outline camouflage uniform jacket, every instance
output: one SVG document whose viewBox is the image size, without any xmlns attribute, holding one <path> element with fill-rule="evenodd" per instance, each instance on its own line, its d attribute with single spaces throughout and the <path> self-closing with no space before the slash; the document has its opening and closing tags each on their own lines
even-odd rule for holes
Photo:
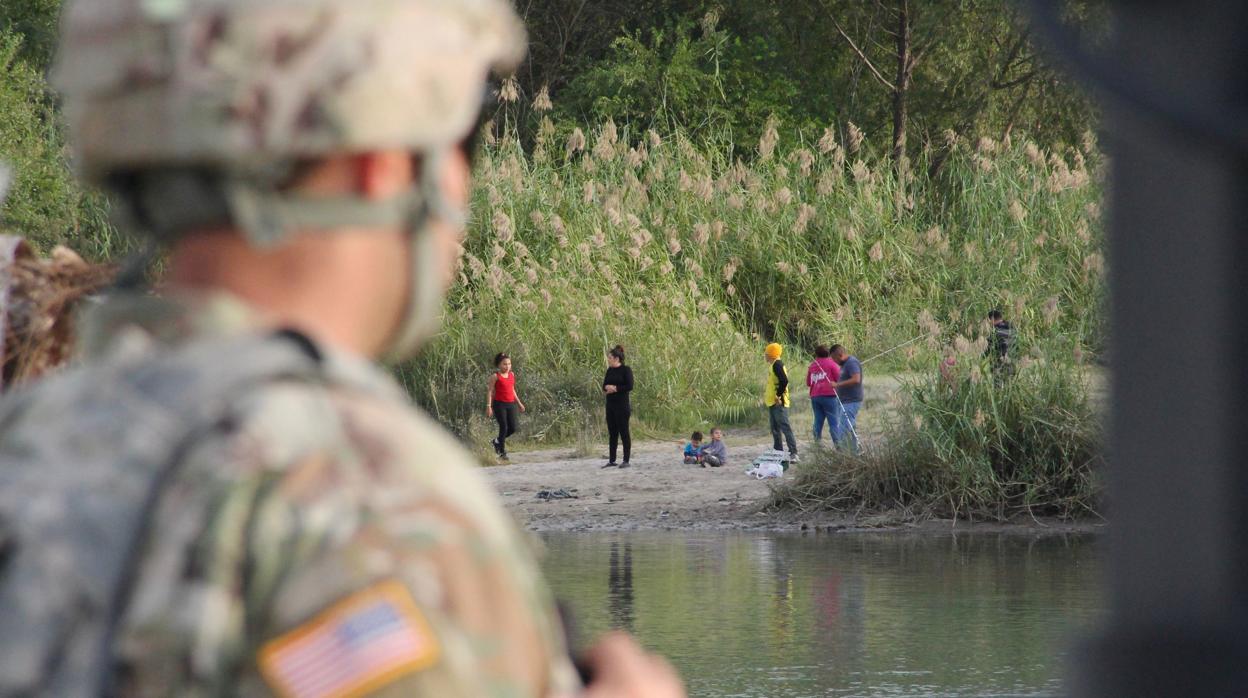
<svg viewBox="0 0 1248 698">
<path fill-rule="evenodd" d="M 429 418 L 413 409 L 390 377 L 363 359 L 308 347 L 319 363 L 322 381 L 278 380 L 255 385 L 232 401 L 225 416 L 195 435 L 156 498 L 113 642 L 109 643 L 121 694 L 141 696 L 262 695 L 321 696 L 544 696 L 572 694 L 578 687 L 553 606 L 530 548 L 465 450 Z M 0 472 L 11 487 L 32 454 L 70 459 L 103 452 L 122 469 L 126 452 L 139 450 L 158 413 L 119 428 L 111 413 L 130 413 L 122 377 L 134 366 L 144 366 L 155 393 L 179 394 L 195 383 L 190 372 L 212 375 L 248 358 L 247 344 L 270 334 L 244 306 L 226 297 L 195 296 L 178 299 L 133 298 L 108 300 L 84 333 L 86 365 L 13 397 L 0 412 Z M 17 664 L 24 630 L 0 618 L 0 650 Z M 18 589 L 26 606 L 37 606 L 43 589 Z M 59 541 L 40 541 L 38 554 L 55 555 Z M 117 473 L 101 472 L 81 476 L 105 484 Z M 63 506 L 103 508 L 88 497 Z M 71 647 L 60 663 L 73 667 Z"/>
</svg>

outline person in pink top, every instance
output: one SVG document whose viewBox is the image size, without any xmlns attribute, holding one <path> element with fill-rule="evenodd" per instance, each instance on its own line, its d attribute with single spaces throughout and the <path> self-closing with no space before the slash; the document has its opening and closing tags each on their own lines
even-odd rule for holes
<svg viewBox="0 0 1248 698">
<path fill-rule="evenodd" d="M 494 360 L 496 371 L 491 380 L 487 409 L 487 416 L 493 417 L 498 424 L 499 430 L 498 436 L 491 442 L 497 455 L 504 461 L 508 460 L 505 443 L 506 439 L 517 431 L 519 414 L 525 411 L 525 406 L 519 399 L 515 389 L 515 375 L 512 371 L 512 359 L 505 353 L 499 353 Z"/>
<path fill-rule="evenodd" d="M 829 348 L 825 345 L 819 345 L 815 352 L 816 357 L 808 368 L 806 382 L 809 388 L 814 416 L 813 436 L 816 443 L 821 442 L 823 421 L 827 420 L 832 443 L 840 443 L 840 426 L 842 422 L 841 407 L 835 387 L 840 378 L 841 369 L 835 360 L 831 358 Z"/>
</svg>

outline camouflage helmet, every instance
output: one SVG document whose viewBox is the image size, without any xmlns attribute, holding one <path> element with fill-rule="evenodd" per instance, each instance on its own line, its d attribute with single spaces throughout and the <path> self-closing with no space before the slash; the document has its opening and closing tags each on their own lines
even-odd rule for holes
<svg viewBox="0 0 1248 698">
<path fill-rule="evenodd" d="M 113 171 L 184 164 L 264 171 L 275 160 L 307 158 L 334 152 L 403 147 L 425 152 L 459 142 L 476 121 L 488 70 L 511 70 L 525 54 L 524 29 L 507 0 L 78 0 L 67 4 L 54 82 L 61 93 L 80 170 L 94 181 Z"/>
<path fill-rule="evenodd" d="M 72 0 L 64 12 L 60 52 L 54 80 L 61 93 L 79 168 L 88 180 L 124 190 L 123 205 L 158 240 L 227 220 L 256 245 L 276 244 L 292 233 L 355 226 L 403 226 L 410 230 L 412 271 L 406 315 L 389 345 L 391 358 L 407 357 L 437 326 L 444 296 L 430 222 L 436 218 L 462 226 L 465 213 L 445 204 L 436 176 L 445 155 L 469 135 L 480 111 L 488 72 L 513 70 L 525 52 L 524 28 L 507 0 Z M 283 188 L 295 165 L 325 154 L 403 148 L 422 154 L 424 171 L 419 185 L 403 195 L 381 203 L 354 196 L 304 198 Z M 139 172 L 140 186 L 125 179 Z"/>
</svg>

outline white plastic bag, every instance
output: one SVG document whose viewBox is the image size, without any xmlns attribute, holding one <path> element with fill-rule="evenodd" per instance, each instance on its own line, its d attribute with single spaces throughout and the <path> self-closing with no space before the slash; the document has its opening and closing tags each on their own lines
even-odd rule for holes
<svg viewBox="0 0 1248 698">
<path fill-rule="evenodd" d="M 753 460 L 750 468 L 745 471 L 747 475 L 760 479 L 782 478 L 789 456 L 784 450 L 767 449 Z"/>
<path fill-rule="evenodd" d="M 760 463 L 749 472 L 757 479 L 762 479 L 779 478 L 783 476 L 783 467 L 780 462 L 769 461 Z"/>
</svg>

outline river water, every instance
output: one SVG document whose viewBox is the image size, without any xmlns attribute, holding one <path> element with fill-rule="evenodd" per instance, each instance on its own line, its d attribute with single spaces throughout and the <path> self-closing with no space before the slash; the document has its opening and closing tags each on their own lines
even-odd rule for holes
<svg viewBox="0 0 1248 698">
<path fill-rule="evenodd" d="M 1098 582 L 1100 556 L 1095 539 L 1087 536 L 953 535 L 871 533 L 803 535 L 656 532 L 625 534 L 552 534 L 543 536 L 549 550 L 544 566 L 557 595 L 571 610 L 576 634 L 586 639 L 612 628 L 630 629 L 648 647 L 669 657 L 684 677 L 691 696 L 1019 696 L 1060 695 L 1064 653 L 1074 633 L 1095 623 L 1103 604 Z"/>
</svg>

